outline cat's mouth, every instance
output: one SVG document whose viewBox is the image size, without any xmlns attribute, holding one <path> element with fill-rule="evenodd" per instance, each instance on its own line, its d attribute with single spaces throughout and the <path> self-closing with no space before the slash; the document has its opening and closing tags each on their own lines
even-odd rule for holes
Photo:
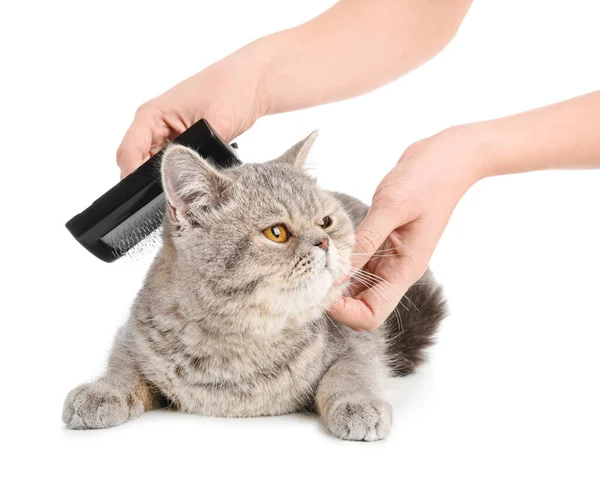
<svg viewBox="0 0 600 493">
<path fill-rule="evenodd" d="M 320 255 L 307 255 L 300 258 L 293 267 L 288 277 L 288 281 L 294 285 L 305 285 L 311 282 L 321 282 L 322 277 L 335 278 L 337 267 L 337 263 L 329 251 L 325 251 Z"/>
</svg>

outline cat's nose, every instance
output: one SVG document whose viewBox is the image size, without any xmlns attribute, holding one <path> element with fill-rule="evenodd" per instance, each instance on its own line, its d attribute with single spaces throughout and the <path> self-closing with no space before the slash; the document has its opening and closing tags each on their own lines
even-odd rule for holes
<svg viewBox="0 0 600 493">
<path fill-rule="evenodd" d="M 327 252 L 329 248 L 329 239 L 328 237 L 324 237 L 316 243 L 314 245 L 322 249 Z"/>
</svg>

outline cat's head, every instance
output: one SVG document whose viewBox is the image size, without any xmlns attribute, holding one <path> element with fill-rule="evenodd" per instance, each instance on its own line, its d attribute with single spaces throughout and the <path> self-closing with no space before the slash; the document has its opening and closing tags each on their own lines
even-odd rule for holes
<svg viewBox="0 0 600 493">
<path fill-rule="evenodd" d="M 352 223 L 340 204 L 331 194 L 320 189 L 304 168 L 306 157 L 316 137 L 315 132 L 273 161 L 257 164 L 247 164 L 225 170 L 218 170 L 191 149 L 177 145 L 170 146 L 164 153 L 162 164 L 163 184 L 167 200 L 166 239 L 172 246 L 182 282 L 186 282 L 190 290 L 201 290 L 202 299 L 223 306 L 254 308 L 267 316 L 285 313 L 303 318 L 310 317 L 326 308 L 342 291 L 332 283 L 350 267 L 350 254 L 354 240 Z"/>
</svg>

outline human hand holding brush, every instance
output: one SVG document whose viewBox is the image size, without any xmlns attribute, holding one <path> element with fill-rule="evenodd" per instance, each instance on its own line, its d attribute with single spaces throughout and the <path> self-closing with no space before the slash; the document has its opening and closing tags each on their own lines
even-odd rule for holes
<svg viewBox="0 0 600 493">
<path fill-rule="evenodd" d="M 235 53 L 175 86 L 163 94 L 141 105 L 137 111 L 134 120 L 125 135 L 117 151 L 116 158 L 123 178 L 161 150 L 165 145 L 202 118 L 206 119 L 223 139 L 228 142 L 252 126 L 259 116 L 265 113 L 260 87 L 260 75 L 256 68 L 258 64 L 253 59 L 253 48 L 249 47 L 242 52 Z"/>
</svg>

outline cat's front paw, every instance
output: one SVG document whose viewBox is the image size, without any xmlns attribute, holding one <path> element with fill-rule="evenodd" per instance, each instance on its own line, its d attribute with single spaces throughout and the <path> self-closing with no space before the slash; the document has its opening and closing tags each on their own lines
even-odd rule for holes
<svg viewBox="0 0 600 493">
<path fill-rule="evenodd" d="M 355 398 L 350 398 L 341 399 L 333 404 L 326 414 L 325 419 L 326 425 L 334 435 L 342 439 L 349 440 L 370 441 L 381 440 L 387 436 L 391 427 L 391 405 L 379 399 Z"/>
<path fill-rule="evenodd" d="M 82 385 L 72 390 L 65 399 L 62 418 L 69 429 L 92 429 L 112 427 L 127 421 L 130 416 L 130 412 L 126 396 L 118 389 L 113 387 L 105 382 L 100 381 Z"/>
</svg>

